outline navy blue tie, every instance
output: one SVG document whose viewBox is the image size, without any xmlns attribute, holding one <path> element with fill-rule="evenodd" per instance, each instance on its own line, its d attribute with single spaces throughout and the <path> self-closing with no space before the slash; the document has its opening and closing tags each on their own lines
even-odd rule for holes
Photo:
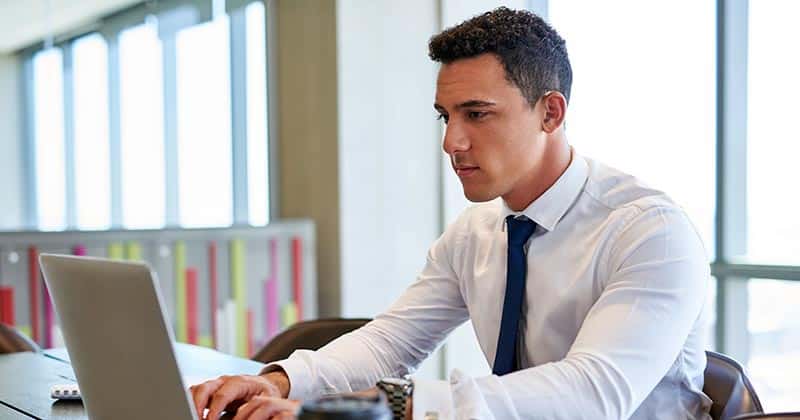
<svg viewBox="0 0 800 420">
<path fill-rule="evenodd" d="M 508 237 L 507 274 L 506 289 L 496 355 L 492 372 L 496 375 L 504 375 L 512 372 L 517 369 L 517 340 L 525 290 L 526 266 L 526 259 L 524 246 L 534 231 L 536 224 L 528 219 L 515 219 L 512 214 L 506 218 Z"/>
</svg>

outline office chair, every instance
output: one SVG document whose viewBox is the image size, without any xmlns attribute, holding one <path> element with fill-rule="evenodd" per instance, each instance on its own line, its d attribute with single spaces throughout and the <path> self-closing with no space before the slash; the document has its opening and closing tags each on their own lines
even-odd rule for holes
<svg viewBox="0 0 800 420">
<path fill-rule="evenodd" d="M 711 416 L 714 420 L 730 420 L 737 416 L 745 414 L 763 414 L 763 407 L 750 381 L 746 375 L 742 366 L 736 361 L 729 357 L 722 354 L 706 350 L 707 364 L 704 374 L 704 382 L 703 392 L 712 399 Z"/>
<path fill-rule="evenodd" d="M 13 327 L 2 323 L 0 323 L 0 354 L 4 354 L 11 353 L 28 351 L 35 352 L 41 352 L 40 347 L 34 342 Z"/>
<path fill-rule="evenodd" d="M 252 360 L 266 363 L 287 358 L 294 350 L 301 349 L 316 350 L 338 337 L 359 328 L 372 320 L 370 319 L 354 319 L 330 318 L 299 322 L 274 337 L 260 350 L 253 356 Z"/>
<path fill-rule="evenodd" d="M 730 420 L 795 420 L 800 419 L 800 412 L 781 412 L 777 413 L 768 413 L 748 414 L 734 417 Z"/>
</svg>

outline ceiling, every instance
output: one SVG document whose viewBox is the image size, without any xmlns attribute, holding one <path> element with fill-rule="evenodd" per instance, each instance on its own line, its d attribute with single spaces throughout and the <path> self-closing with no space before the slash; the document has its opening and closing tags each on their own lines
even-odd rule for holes
<svg viewBox="0 0 800 420">
<path fill-rule="evenodd" d="M 9 53 L 42 40 L 50 34 L 58 35 L 84 26 L 101 17 L 140 2 L 142 0 L 0 0 L 0 54 Z"/>
</svg>

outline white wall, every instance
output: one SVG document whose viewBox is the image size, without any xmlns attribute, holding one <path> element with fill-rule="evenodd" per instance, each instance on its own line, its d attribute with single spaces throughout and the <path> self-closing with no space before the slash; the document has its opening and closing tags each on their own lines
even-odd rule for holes
<svg viewBox="0 0 800 420">
<path fill-rule="evenodd" d="M 373 317 L 391 305 L 415 278 L 423 266 L 428 248 L 440 233 L 439 126 L 432 108 L 437 66 L 427 58 L 427 40 L 438 28 L 437 4 L 428 0 L 394 1 L 340 0 L 337 4 L 337 65 L 338 73 L 341 282 L 342 315 L 346 317 Z M 440 377 L 442 355 L 437 352 L 420 367 L 418 374 L 427 377 Z"/>
<path fill-rule="evenodd" d="M 424 263 L 427 249 L 438 235 L 439 191 L 438 179 L 439 129 L 432 106 L 434 97 L 436 66 L 427 58 L 427 40 L 439 27 L 435 2 L 420 0 L 401 2 L 390 1 L 342 0 L 337 2 L 337 18 L 340 190 L 342 311 L 344 316 L 373 316 L 387 308 L 415 278 Z"/>
<path fill-rule="evenodd" d="M 6 230 L 19 229 L 23 222 L 22 174 L 23 168 L 21 163 L 22 153 L 21 149 L 22 115 L 20 111 L 21 71 L 19 60 L 14 56 L 0 54 L 0 230 Z"/>
</svg>

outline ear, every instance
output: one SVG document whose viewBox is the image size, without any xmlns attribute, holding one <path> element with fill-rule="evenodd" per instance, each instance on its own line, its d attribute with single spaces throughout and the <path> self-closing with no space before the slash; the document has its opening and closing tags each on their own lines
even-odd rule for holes
<svg viewBox="0 0 800 420">
<path fill-rule="evenodd" d="M 554 132 L 563 125 L 567 108 L 567 101 L 563 94 L 557 91 L 548 91 L 541 97 L 543 112 L 542 129 L 549 134 Z"/>
</svg>

